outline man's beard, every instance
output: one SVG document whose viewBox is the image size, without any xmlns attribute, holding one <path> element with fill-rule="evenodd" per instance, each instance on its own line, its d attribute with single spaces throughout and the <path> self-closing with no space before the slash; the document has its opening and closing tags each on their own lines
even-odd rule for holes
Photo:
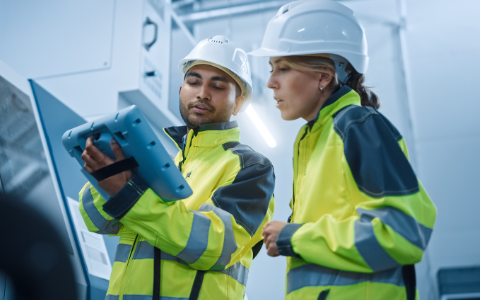
<svg viewBox="0 0 480 300">
<path fill-rule="evenodd" d="M 194 128 L 198 127 L 198 125 L 195 125 L 189 122 L 187 116 L 188 110 L 188 106 L 187 108 L 183 108 L 181 99 L 179 99 L 179 108 L 180 114 L 183 120 L 187 126 L 187 127 L 191 129 Z"/>
<path fill-rule="evenodd" d="M 192 129 L 204 124 L 195 124 L 191 123 L 188 119 L 188 111 L 196 105 L 201 104 L 209 109 L 212 114 L 216 111 L 214 107 L 209 104 L 204 102 L 205 101 L 198 101 L 192 102 L 187 104 L 186 107 L 182 106 L 182 100 L 180 97 L 179 104 L 179 108 L 181 116 L 188 128 Z"/>
<path fill-rule="evenodd" d="M 179 106 L 180 114 L 183 120 L 189 129 L 197 128 L 198 126 L 210 123 L 229 122 L 231 114 L 236 104 L 232 104 L 231 108 L 227 108 L 223 111 L 219 111 L 216 115 L 216 108 L 212 106 L 206 101 L 198 101 L 191 102 L 183 106 L 182 104 L 182 100 L 180 97 Z M 195 124 L 189 121 L 188 117 L 189 110 L 198 104 L 202 104 L 202 106 L 206 106 L 210 111 L 210 120 L 208 120 L 204 123 L 199 124 Z M 213 118 L 213 122 L 211 122 L 212 120 Z"/>
</svg>

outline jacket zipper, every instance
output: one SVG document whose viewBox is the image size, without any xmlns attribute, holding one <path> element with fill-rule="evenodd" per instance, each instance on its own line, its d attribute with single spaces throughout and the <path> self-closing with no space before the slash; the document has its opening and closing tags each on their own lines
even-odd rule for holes
<svg viewBox="0 0 480 300">
<path fill-rule="evenodd" d="M 184 153 L 182 150 L 182 154 L 183 160 L 179 162 L 178 168 L 180 171 L 181 173 L 182 169 L 182 166 L 186 158 L 185 159 Z"/>
<path fill-rule="evenodd" d="M 123 295 L 124 293 L 123 287 L 129 286 L 128 285 L 129 273 L 129 269 L 132 258 L 136 250 L 135 248 L 138 237 L 138 233 L 135 237 L 128 259 L 126 264 L 125 271 L 124 284 L 122 284 L 122 287 L 120 295 Z"/>
<path fill-rule="evenodd" d="M 182 172 L 182 167 L 185 163 L 186 159 L 185 152 L 187 146 L 186 143 L 190 142 L 190 150 L 191 150 L 193 139 L 195 134 L 193 134 L 190 140 L 191 141 L 186 141 L 184 147 L 181 151 L 182 151 L 182 161 L 179 162 L 179 166 L 178 167 L 181 172 Z M 188 133 L 187 136 L 188 138 Z"/>
<path fill-rule="evenodd" d="M 303 135 L 299 141 L 298 143 L 297 158 L 297 178 L 298 176 L 298 171 L 299 165 L 298 167 L 300 155 L 300 144 L 303 139 L 304 139 L 308 132 L 310 127 L 307 127 Z M 292 186 L 293 191 L 292 204 L 292 214 L 289 218 L 289 222 L 291 222 L 291 218 L 292 219 L 295 207 L 295 181 L 296 179 L 294 177 L 293 188 Z"/>
<path fill-rule="evenodd" d="M 184 163 L 186 159 L 185 154 L 185 150 L 186 146 L 185 143 L 182 150 L 181 148 L 182 154 L 182 161 L 179 162 L 178 168 L 180 171 L 181 173 L 182 169 L 182 166 Z"/>
</svg>

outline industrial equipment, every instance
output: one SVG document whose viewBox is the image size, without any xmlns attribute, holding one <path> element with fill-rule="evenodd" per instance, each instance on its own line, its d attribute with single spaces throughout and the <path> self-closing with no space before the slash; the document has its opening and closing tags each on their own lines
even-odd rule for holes
<svg viewBox="0 0 480 300">
<path fill-rule="evenodd" d="M 106 292 L 116 245 L 118 241 L 117 237 L 104 237 L 88 232 L 78 210 L 78 193 L 86 181 L 80 172 L 71 172 L 79 166 L 65 151 L 61 143 L 61 137 L 64 131 L 86 122 L 35 82 L 24 79 L 0 60 L 0 172 L 1 192 L 22 199 L 24 205 L 31 207 L 47 217 L 52 222 L 65 244 L 74 272 L 78 299 L 104 299 Z M 11 281 L 0 273 L 0 294 L 3 300 L 14 300 L 15 296 Z"/>
</svg>

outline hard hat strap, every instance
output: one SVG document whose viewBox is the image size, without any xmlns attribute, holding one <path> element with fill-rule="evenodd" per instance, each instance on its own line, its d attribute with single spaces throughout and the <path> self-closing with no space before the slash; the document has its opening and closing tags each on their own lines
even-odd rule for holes
<svg viewBox="0 0 480 300">
<path fill-rule="evenodd" d="M 344 58 L 338 55 L 330 54 L 329 55 L 330 59 L 332 59 L 335 65 L 336 72 L 338 80 L 345 85 L 349 77 L 349 73 L 347 73 L 346 69 L 349 64 L 349 62 Z"/>
</svg>

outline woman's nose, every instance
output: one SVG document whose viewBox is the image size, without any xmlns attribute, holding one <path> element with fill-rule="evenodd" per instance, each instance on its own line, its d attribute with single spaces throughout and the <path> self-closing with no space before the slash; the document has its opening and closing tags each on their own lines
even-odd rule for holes
<svg viewBox="0 0 480 300">
<path fill-rule="evenodd" d="M 278 88 L 278 82 L 272 77 L 274 76 L 270 76 L 269 80 L 267 82 L 266 86 L 271 89 L 275 89 Z"/>
</svg>

